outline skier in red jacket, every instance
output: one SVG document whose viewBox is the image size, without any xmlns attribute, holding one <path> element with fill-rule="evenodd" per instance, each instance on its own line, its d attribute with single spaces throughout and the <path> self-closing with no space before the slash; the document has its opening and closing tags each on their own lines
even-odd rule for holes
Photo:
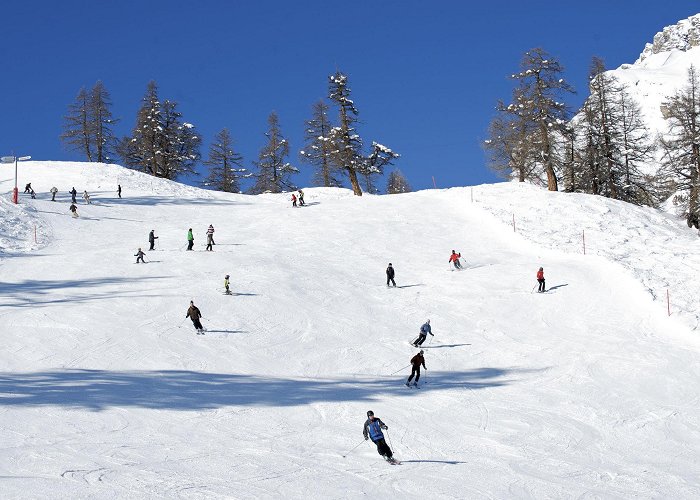
<svg viewBox="0 0 700 500">
<path fill-rule="evenodd" d="M 461 262 L 460 264 L 459 258 L 461 258 L 461 253 L 456 253 L 455 250 L 452 250 L 452 253 L 450 257 L 448 262 L 453 264 L 456 270 L 457 269 L 462 269 Z"/>
<path fill-rule="evenodd" d="M 538 292 L 539 293 L 545 292 L 545 280 L 544 276 L 543 267 L 540 267 L 536 275 L 538 283 L 539 283 Z"/>
</svg>

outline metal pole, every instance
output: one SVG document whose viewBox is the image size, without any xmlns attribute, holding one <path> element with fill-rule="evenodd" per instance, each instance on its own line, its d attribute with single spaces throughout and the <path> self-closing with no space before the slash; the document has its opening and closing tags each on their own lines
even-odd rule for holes
<svg viewBox="0 0 700 500">
<path fill-rule="evenodd" d="M 19 157 L 15 156 L 15 178 L 13 196 L 13 202 L 18 205 L 18 188 L 17 184 L 18 180 L 18 158 Z"/>
</svg>

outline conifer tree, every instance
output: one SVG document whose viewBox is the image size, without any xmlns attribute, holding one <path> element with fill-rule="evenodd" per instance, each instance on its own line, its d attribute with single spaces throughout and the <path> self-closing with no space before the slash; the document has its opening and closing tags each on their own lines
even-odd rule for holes
<svg viewBox="0 0 700 500">
<path fill-rule="evenodd" d="M 412 190 L 406 179 L 400 170 L 396 169 L 389 174 L 387 182 L 387 188 L 386 190 L 387 194 L 395 194 L 411 192 Z"/>
<path fill-rule="evenodd" d="M 510 78 L 518 81 L 518 88 L 515 94 L 518 100 L 507 107 L 521 114 L 524 121 L 532 160 L 541 168 L 547 180 L 548 189 L 552 191 L 558 190 L 558 179 L 557 172 L 561 170 L 562 164 L 561 158 L 557 154 L 557 142 L 561 137 L 560 131 L 566 126 L 568 118 L 568 109 L 565 103 L 560 101 L 564 93 L 573 93 L 571 86 L 562 78 L 563 68 L 557 60 L 549 55 L 542 48 L 535 48 L 525 53 L 521 62 L 521 71 Z"/>
<path fill-rule="evenodd" d="M 265 135 L 268 141 L 259 154 L 259 160 L 254 164 L 258 167 L 258 171 L 255 175 L 256 181 L 250 192 L 256 194 L 267 192 L 278 193 L 296 188 L 289 177 L 299 171 L 285 160 L 289 154 L 289 145 L 287 141 L 282 135 L 277 114 L 273 111 L 268 118 L 269 129 Z"/>
<path fill-rule="evenodd" d="M 355 195 L 362 196 L 362 191 L 358 179 L 358 174 L 362 174 L 365 163 L 362 151 L 362 141 L 355 128 L 358 112 L 353 102 L 350 98 L 351 92 L 348 82 L 347 76 L 338 71 L 333 75 L 329 75 L 329 97 L 339 108 L 339 125 L 331 130 L 331 137 L 333 145 L 333 151 L 332 156 L 335 167 L 341 170 L 347 175 Z"/>
<path fill-rule="evenodd" d="M 383 175 L 384 171 L 384 167 L 392 164 L 394 160 L 401 156 L 387 147 L 373 141 L 371 153 L 365 157 L 364 165 L 362 169 L 362 175 L 365 177 L 366 191 L 376 195 L 379 192 L 374 182 L 374 177 Z"/>
<path fill-rule="evenodd" d="M 663 149 L 663 155 L 661 173 L 665 176 L 666 180 L 672 182 L 678 191 L 684 207 L 686 219 L 689 227 L 700 225 L 700 78 L 695 67 L 691 65 L 688 71 L 687 84 L 662 104 L 669 127 L 669 133 L 659 140 Z"/>
<path fill-rule="evenodd" d="M 70 105 L 68 113 L 64 118 L 64 130 L 60 137 L 65 146 L 71 150 L 77 151 L 84 155 L 87 161 L 105 162 L 110 159 L 111 149 L 114 144 L 114 139 L 111 126 L 117 121 L 112 117 L 111 108 L 111 102 L 109 94 L 102 82 L 98 81 L 90 91 L 81 88 L 74 103 Z"/>
<path fill-rule="evenodd" d="M 328 106 L 323 100 L 319 100 L 312 108 L 312 118 L 306 122 L 305 135 L 306 148 L 300 154 L 302 160 L 315 168 L 313 179 L 313 184 L 317 186 L 332 187 L 339 187 L 343 184 L 337 177 L 337 171 L 334 167 L 333 154 L 332 124 L 328 116 Z"/>
<path fill-rule="evenodd" d="M 213 143 L 211 144 L 208 159 L 202 163 L 210 167 L 209 171 L 209 175 L 203 184 L 216 190 L 227 192 L 240 192 L 240 179 L 246 170 L 243 166 L 243 156 L 233 150 L 233 141 L 227 128 L 225 128 L 216 135 Z"/>
<path fill-rule="evenodd" d="M 177 109 L 177 103 L 169 100 L 160 103 L 156 82 L 150 81 L 142 101 L 142 105 L 137 114 L 137 120 L 131 137 L 125 137 L 119 143 L 117 152 L 127 166 L 158 177 L 173 179 L 184 173 L 196 173 L 194 167 L 200 158 L 199 148 L 201 141 L 193 125 L 182 121 L 182 115 Z"/>
</svg>

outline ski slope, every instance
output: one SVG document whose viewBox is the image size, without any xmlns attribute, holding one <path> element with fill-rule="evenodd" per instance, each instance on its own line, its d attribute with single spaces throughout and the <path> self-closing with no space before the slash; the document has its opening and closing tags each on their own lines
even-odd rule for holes
<svg viewBox="0 0 700 500">
<path fill-rule="evenodd" d="M 546 192 L 528 185 L 502 184 L 357 198 L 345 189 L 305 189 L 307 207 L 293 209 L 287 195 L 244 196 L 203 191 L 110 165 L 27 161 L 20 165 L 19 189 L 31 181 L 38 199 L 23 195 L 19 206 L 0 200 L 0 448 L 0 489 L 3 498 L 658 498 L 700 498 L 700 343 L 698 339 L 698 236 L 677 218 L 593 196 Z M 370 409 L 389 426 L 388 441 L 402 465 L 388 465 L 362 437 L 362 426 Z M 419 390 L 403 386 L 414 349 L 409 344 L 427 318 L 436 336 L 425 342 L 426 367 Z M 93 204 L 79 204 L 80 219 L 70 218 L 68 189 L 90 192 Z M 198 337 L 185 313 L 191 299 L 202 311 L 206 335 Z M 150 229 L 160 238 L 146 264 L 134 264 L 137 247 L 147 250 Z M 452 249 L 461 251 L 466 271 L 451 271 L 447 260 Z M 548 294 L 532 293 L 538 267 L 544 266 Z M 13 168 L 1 166 L 0 193 L 11 192 Z M 386 289 L 384 270 L 391 261 L 399 288 Z M 214 252 L 204 252 L 207 225 L 216 227 Z M 189 227 L 195 235 L 195 252 L 184 252 Z M 223 275 L 230 274 L 233 296 L 223 295 Z M 60 192 L 55 203 L 47 192 L 55 184 Z M 671 317 L 667 315 L 666 289 L 673 300 Z M 584 256 L 580 236 L 584 229 L 588 247 Z"/>
</svg>

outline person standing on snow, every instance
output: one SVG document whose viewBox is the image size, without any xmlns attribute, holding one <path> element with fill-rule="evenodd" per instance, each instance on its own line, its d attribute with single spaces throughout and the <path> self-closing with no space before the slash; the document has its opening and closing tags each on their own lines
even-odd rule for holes
<svg viewBox="0 0 700 500">
<path fill-rule="evenodd" d="M 30 193 L 32 189 L 31 184 L 32 183 L 27 183 L 25 187 L 24 193 Z"/>
<path fill-rule="evenodd" d="M 293 207 L 297 207 L 297 198 L 295 194 L 293 192 L 292 195 L 291 200 L 293 204 Z"/>
<path fill-rule="evenodd" d="M 298 190 L 299 196 L 298 195 L 299 205 L 301 206 L 305 206 L 304 198 L 304 194 L 302 190 L 300 189 Z"/>
<path fill-rule="evenodd" d="M 197 331 L 197 334 L 203 334 L 204 329 L 200 321 L 202 317 L 200 310 L 194 305 L 193 301 L 191 301 L 187 313 L 186 318 L 189 317 Z"/>
<path fill-rule="evenodd" d="M 459 258 L 461 257 L 461 253 L 456 253 L 455 250 L 452 250 L 452 253 L 449 259 L 448 263 L 453 263 L 455 269 L 462 269 L 461 262 L 460 264 Z"/>
<path fill-rule="evenodd" d="M 435 335 L 431 333 L 430 321 L 429 319 L 421 326 L 419 336 L 413 344 L 416 347 L 420 347 L 427 337 L 427 333 L 433 336 Z"/>
<path fill-rule="evenodd" d="M 410 383 L 415 374 L 415 380 L 413 385 L 417 387 L 420 376 L 420 370 L 421 364 L 426 371 L 425 360 L 423 355 L 424 351 L 420 349 L 420 352 L 413 357 L 410 361 L 412 367 L 412 371 L 405 384 L 406 386 L 410 386 Z"/>
<path fill-rule="evenodd" d="M 224 282 L 225 290 L 225 294 L 231 295 L 231 293 L 229 287 L 229 276 L 228 273 L 225 277 Z"/>
<path fill-rule="evenodd" d="M 209 251 L 213 251 L 214 240 L 213 239 L 214 230 L 213 225 L 209 225 L 209 226 L 206 232 L 207 238 L 207 243 L 206 250 Z"/>
<path fill-rule="evenodd" d="M 77 212 L 77 207 L 74 203 L 72 204 L 71 204 L 69 208 L 72 213 L 72 217 L 75 218 L 79 217 L 78 213 Z"/>
<path fill-rule="evenodd" d="M 55 186 L 51 188 L 50 193 L 52 194 L 52 198 L 51 201 L 55 201 L 55 196 L 58 191 L 58 190 Z"/>
<path fill-rule="evenodd" d="M 118 184 L 117 193 L 119 198 L 121 198 L 121 193 L 122 189 L 120 184 Z"/>
<path fill-rule="evenodd" d="M 194 239 L 192 231 L 192 228 L 189 228 L 187 236 L 188 244 L 187 250 L 189 251 L 193 250 Z"/>
<path fill-rule="evenodd" d="M 69 191 L 72 197 L 72 203 L 74 204 L 78 202 L 76 200 L 77 192 L 74 186 L 71 191 Z"/>
<path fill-rule="evenodd" d="M 90 197 L 87 191 L 85 189 L 84 192 L 82 196 L 86 203 L 86 204 L 90 204 Z"/>
<path fill-rule="evenodd" d="M 368 418 L 364 424 L 363 433 L 365 440 L 371 439 L 377 447 L 378 453 L 388 461 L 394 461 L 392 451 L 385 441 L 382 429 L 388 429 L 388 426 L 383 423 L 380 419 L 375 417 L 373 411 L 370 410 L 366 413 Z"/>
<path fill-rule="evenodd" d="M 30 195 L 32 199 L 35 199 L 36 197 L 35 191 L 34 191 L 32 187 L 30 190 Z"/>
<path fill-rule="evenodd" d="M 539 293 L 545 292 L 545 280 L 544 276 L 543 267 L 540 267 L 536 275 L 538 283 L 539 283 L 538 292 Z"/>
<path fill-rule="evenodd" d="M 391 263 L 389 263 L 387 268 L 386 271 L 387 281 L 386 283 L 388 288 L 390 286 L 390 282 L 392 283 L 395 288 L 396 284 L 394 280 L 395 272 L 394 268 L 393 268 Z"/>
<path fill-rule="evenodd" d="M 138 264 L 140 260 L 141 263 L 145 263 L 144 258 L 143 258 L 145 254 L 142 250 L 141 248 L 138 248 L 137 254 L 133 255 L 137 257 L 136 263 Z"/>
<path fill-rule="evenodd" d="M 149 251 L 150 251 L 154 250 L 155 240 L 156 239 L 158 239 L 158 237 L 155 237 L 154 232 L 154 230 L 151 230 L 151 233 L 150 231 L 148 239 L 150 244 Z"/>
</svg>

